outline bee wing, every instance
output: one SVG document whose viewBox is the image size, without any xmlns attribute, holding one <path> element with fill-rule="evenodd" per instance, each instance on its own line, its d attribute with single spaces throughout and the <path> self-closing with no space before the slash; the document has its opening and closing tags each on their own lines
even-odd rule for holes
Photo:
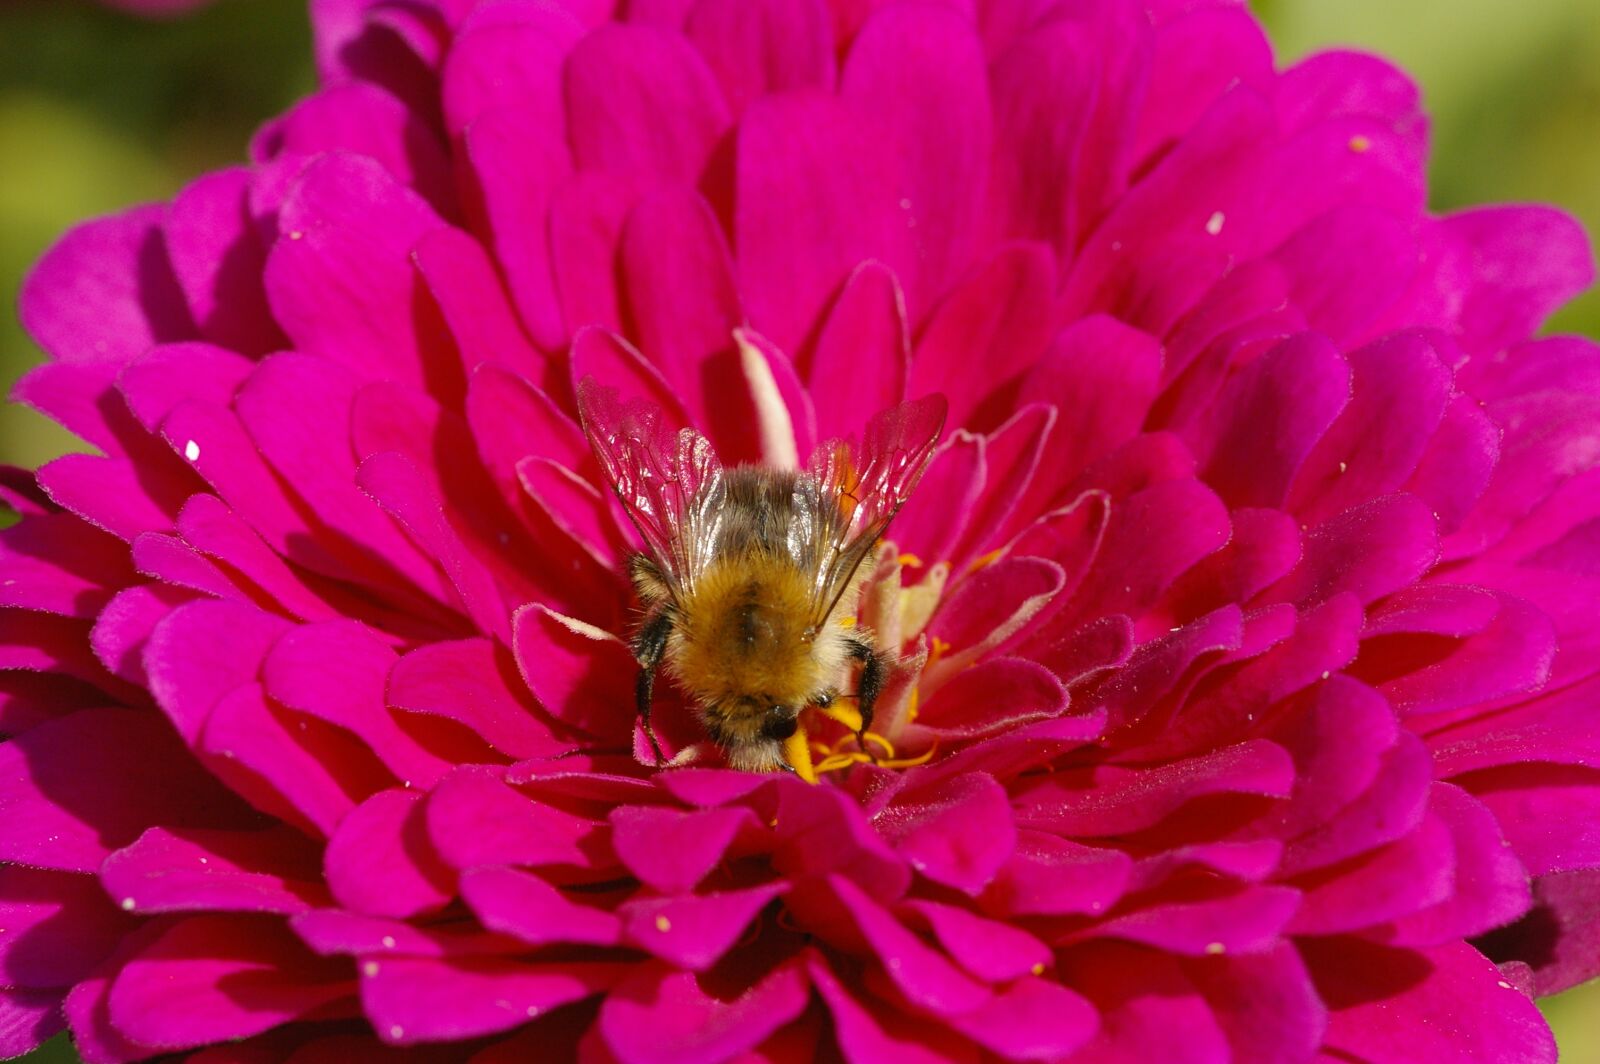
<svg viewBox="0 0 1600 1064">
<path fill-rule="evenodd" d="M 850 584 L 857 568 L 887 529 L 895 514 L 910 496 L 927 467 L 942 431 L 947 405 L 942 395 L 932 395 L 880 412 L 869 421 L 859 451 L 846 440 L 830 440 L 818 446 L 809 463 L 808 472 L 837 502 L 840 520 L 825 523 L 829 540 L 821 546 L 813 623 L 821 623 L 830 614 Z"/>
<path fill-rule="evenodd" d="M 660 564 L 674 597 L 681 599 L 707 561 L 723 488 L 723 469 L 708 439 L 688 427 L 675 432 L 664 424 L 660 409 L 645 401 L 622 402 L 614 388 L 601 386 L 591 377 L 579 382 L 577 400 L 582 426 L 600 466 L 646 546 Z"/>
</svg>

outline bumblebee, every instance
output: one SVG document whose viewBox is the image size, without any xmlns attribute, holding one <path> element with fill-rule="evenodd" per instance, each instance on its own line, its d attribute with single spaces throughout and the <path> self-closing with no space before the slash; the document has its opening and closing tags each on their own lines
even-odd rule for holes
<svg viewBox="0 0 1600 1064">
<path fill-rule="evenodd" d="M 661 666 L 691 698 L 702 726 L 736 770 L 794 772 L 784 755 L 784 742 L 795 734 L 804 707 L 831 705 L 849 668 L 858 664 L 859 739 L 864 739 L 892 657 L 874 644 L 871 632 L 848 622 L 865 575 L 861 566 L 925 471 L 944 424 L 945 401 L 933 395 L 880 413 L 869 421 L 859 448 L 841 439 L 820 444 L 803 471 L 744 464 L 724 469 L 707 438 L 689 428 L 672 431 L 648 402 L 625 403 L 591 378 L 580 383 L 577 396 L 582 425 L 598 462 L 647 549 L 629 559 L 628 571 L 645 613 L 630 643 L 637 662 L 636 709 L 658 765 L 666 761 L 649 719 L 656 675 Z"/>
</svg>

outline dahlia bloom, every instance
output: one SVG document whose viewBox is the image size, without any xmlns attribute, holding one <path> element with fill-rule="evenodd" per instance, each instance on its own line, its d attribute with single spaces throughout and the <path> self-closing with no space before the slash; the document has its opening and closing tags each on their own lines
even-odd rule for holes
<svg viewBox="0 0 1600 1064">
<path fill-rule="evenodd" d="M 312 0 L 323 87 L 259 133 L 249 165 L 203 176 L 173 199 L 75 228 L 39 263 L 22 294 L 22 320 L 50 357 L 16 392 L 96 448 L 0 480 L 21 521 L 1 533 L 0 1050 L 18 1054 L 66 1026 L 87 1061 L 365 1059 L 400 1046 L 406 1060 L 773 1061 L 1551 1061 L 1556 1050 L 1531 999 L 1600 972 L 1600 732 L 1600 356 L 1589 341 L 1533 333 L 1591 274 L 1589 247 L 1572 221 L 1544 207 L 1498 207 L 1436 218 L 1425 210 L 1426 123 L 1407 77 L 1369 55 L 1327 53 L 1280 71 L 1251 15 L 1228 0 L 1022 0 L 885 4 L 837 0 Z M 874 561 L 858 618 L 900 656 L 866 753 L 843 722 L 811 714 L 807 779 L 720 768 L 679 695 L 662 690 L 656 731 L 688 764 L 657 769 L 634 723 L 625 556 L 635 543 L 575 421 L 574 384 L 589 376 L 706 433 L 724 461 L 793 461 L 903 399 L 942 392 L 951 408 L 944 442 Z"/>
</svg>

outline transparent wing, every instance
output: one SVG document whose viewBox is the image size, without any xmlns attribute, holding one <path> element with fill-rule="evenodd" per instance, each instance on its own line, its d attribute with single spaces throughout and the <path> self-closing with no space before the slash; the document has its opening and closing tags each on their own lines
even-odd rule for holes
<svg viewBox="0 0 1600 1064">
<path fill-rule="evenodd" d="M 942 431 L 947 405 L 942 395 L 932 395 L 880 412 L 868 422 L 859 450 L 845 440 L 834 439 L 818 445 L 808 464 L 809 475 L 837 501 L 840 521 L 821 523 L 828 530 L 829 542 L 820 545 L 814 623 L 825 621 L 849 586 L 858 568 L 917 485 L 930 460 Z"/>
<path fill-rule="evenodd" d="M 715 534 L 714 526 L 724 488 L 723 469 L 708 439 L 688 427 L 673 432 L 663 421 L 660 409 L 643 400 L 621 401 L 615 389 L 599 385 L 593 378 L 586 378 L 578 385 L 577 400 L 582 426 L 600 466 L 647 547 L 659 563 L 675 598 L 682 598 L 707 563 Z"/>
</svg>

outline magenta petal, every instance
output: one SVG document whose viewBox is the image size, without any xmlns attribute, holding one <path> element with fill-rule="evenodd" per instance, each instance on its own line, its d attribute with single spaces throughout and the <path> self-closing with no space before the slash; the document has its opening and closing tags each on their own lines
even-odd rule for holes
<svg viewBox="0 0 1600 1064">
<path fill-rule="evenodd" d="M 983 900 L 985 909 L 998 914 L 1038 914 L 1051 915 L 1103 912 L 1120 896 L 1129 880 L 1134 862 L 1119 850 L 1093 848 L 1041 832 L 1019 831 L 1017 849 Z"/>
<path fill-rule="evenodd" d="M 5 916 L 0 934 L 0 979 L 12 987 L 46 988 L 68 986 L 86 977 L 110 955 L 130 926 L 130 920 L 106 895 L 93 876 L 33 869 L 18 865 L 0 866 L 0 912 Z"/>
<path fill-rule="evenodd" d="M 267 259 L 265 278 L 274 315 L 298 350 L 347 365 L 363 377 L 394 378 L 419 385 L 435 374 L 433 340 L 414 326 L 425 294 L 409 256 L 419 237 L 443 224 L 419 196 L 394 181 L 376 162 L 349 155 L 330 155 L 309 165 L 281 211 L 279 222 L 282 233 Z M 395 307 L 407 308 L 405 313 L 392 313 Z"/>
<path fill-rule="evenodd" d="M 1052 463 L 1072 474 L 1098 460 L 1140 429 L 1154 400 L 1162 369 L 1162 350 L 1157 339 L 1107 316 L 1095 315 L 1076 322 L 1060 332 L 1023 379 L 1018 401 L 1054 404 L 1058 412 L 1057 438 L 1052 448 Z"/>
<path fill-rule="evenodd" d="M 1468 938 L 1511 923 L 1529 910 L 1533 903 L 1528 875 L 1507 842 L 1489 810 L 1465 792 L 1450 784 L 1435 782 L 1430 791 L 1430 810 L 1450 832 L 1455 851 L 1451 896 L 1434 906 L 1400 920 L 1393 940 L 1398 944 L 1430 945 L 1454 938 Z"/>
<path fill-rule="evenodd" d="M 514 618 L 512 646 L 525 683 L 545 708 L 563 722 L 593 735 L 615 737 L 627 734 L 632 722 L 632 692 L 637 665 L 623 642 L 617 637 L 535 603 L 518 610 Z"/>
<path fill-rule="evenodd" d="M 971 974 L 985 981 L 996 983 L 1011 981 L 1048 964 L 1052 958 L 1050 949 L 1027 931 L 1017 926 L 986 918 L 963 908 L 927 900 L 913 900 L 903 903 L 903 911 L 909 910 L 925 921 L 937 941 L 951 957 Z"/>
<path fill-rule="evenodd" d="M 229 911 L 294 914 L 328 903 L 327 889 L 321 884 L 314 844 L 303 835 L 285 827 L 248 831 L 150 828 L 132 844 L 111 854 L 100 868 L 100 880 L 105 892 L 126 908 L 141 913 L 200 911 Z"/>
<path fill-rule="evenodd" d="M 574 866 L 597 873 L 605 869 L 589 851 L 598 825 L 527 798 L 484 769 L 466 765 L 441 782 L 426 799 L 426 823 L 431 844 L 446 863 L 457 870 L 493 864 Z"/>
<path fill-rule="evenodd" d="M 56 990 L 37 991 L 8 988 L 0 991 L 0 1053 L 9 1058 L 19 1057 L 33 1050 L 61 1031 L 67 1022 L 63 1015 L 61 993 Z"/>
<path fill-rule="evenodd" d="M 1098 1015 L 1093 1005 L 1077 993 L 1051 980 L 1027 976 L 995 994 L 993 999 L 976 1009 L 949 1017 L 947 1022 L 975 1042 L 1010 1061 L 1058 1060 L 1076 1050 L 1093 1036 L 1098 1026 Z"/>
<path fill-rule="evenodd" d="M 1058 716 L 1067 709 L 1069 699 L 1065 688 L 1050 669 L 1024 657 L 992 658 L 962 670 L 919 707 L 916 725 L 944 738 L 971 739 L 1012 729 L 1021 724 Z"/>
<path fill-rule="evenodd" d="M 360 991 L 363 1008 L 383 1042 L 392 1045 L 471 1038 L 519 1026 L 549 1010 L 605 991 L 622 979 L 628 968 L 619 964 L 570 962 L 539 964 L 496 958 L 425 958 L 399 957 L 363 961 Z"/>
<path fill-rule="evenodd" d="M 737 114 L 750 100 L 766 94 L 808 88 L 831 89 L 834 76 L 833 44 L 826 6 L 818 0 L 700 0 L 694 4 L 684 30 L 718 80 L 730 108 Z"/>
<path fill-rule="evenodd" d="M 1304 555 L 1299 566 L 1267 593 L 1271 599 L 1315 605 L 1339 593 L 1352 593 L 1365 603 L 1411 584 L 1439 558 L 1436 522 L 1424 502 L 1411 495 L 1395 494 L 1374 499 L 1310 528 L 1304 539 Z"/>
<path fill-rule="evenodd" d="M 601 1007 L 598 1023 L 601 1034 L 623 1059 L 639 1064 L 689 1064 L 714 1059 L 729 1059 L 760 1044 L 765 1038 L 803 1012 L 809 999 L 806 974 L 799 964 L 791 962 L 773 969 L 736 998 L 724 1001 L 707 993 L 692 973 L 673 971 L 663 964 L 641 966 L 609 995 Z"/>
<path fill-rule="evenodd" d="M 0 817 L 7 826 L 0 838 L 0 858 L 36 867 L 91 872 L 112 850 L 130 843 L 150 824 L 223 823 L 240 813 L 239 806 L 192 760 L 168 724 L 152 712 L 121 709 L 84 709 L 42 724 L 0 746 Z M 50 799 L 65 789 L 74 796 L 70 807 Z"/>
<path fill-rule="evenodd" d="M 397 788 L 376 794 L 356 808 L 341 821 L 328 843 L 324 861 L 328 887 L 340 904 L 353 911 L 379 916 L 410 917 L 441 908 L 453 895 L 453 879 L 428 842 L 421 795 Z"/>
<path fill-rule="evenodd" d="M 451 339 L 460 351 L 463 366 L 469 373 L 482 364 L 497 362 L 533 376 L 544 371 L 544 361 L 524 333 L 488 253 L 467 234 L 449 227 L 430 231 L 418 241 L 412 253 L 414 262 L 449 328 Z"/>
<path fill-rule="evenodd" d="M 755 830 L 759 825 L 749 811 L 737 807 L 688 812 L 659 807 L 624 806 L 611 810 L 612 844 L 620 859 L 643 884 L 663 893 L 690 892 L 723 858 L 728 847 L 740 832 Z"/>
<path fill-rule="evenodd" d="M 921 1019 L 913 1020 L 893 1009 L 879 1007 L 876 1003 L 862 1001 L 839 981 L 826 962 L 814 955 L 808 958 L 807 966 L 813 984 L 830 1011 L 842 1052 L 851 1064 L 891 1060 L 908 1064 L 948 1064 L 952 1062 L 977 1062 L 978 1051 L 967 1043 L 953 1040 L 946 1032 L 929 1030 L 930 1025 Z"/>
<path fill-rule="evenodd" d="M 817 407 L 819 439 L 848 438 L 877 411 L 894 405 L 905 399 L 910 330 L 903 295 L 896 277 L 880 263 L 864 262 L 853 271 L 825 319 L 811 355 L 800 363 L 801 374 Z"/>
<path fill-rule="evenodd" d="M 622 925 L 617 916 L 605 909 L 581 903 L 582 895 L 569 895 L 536 875 L 510 868 L 488 867 L 470 870 L 461 876 L 460 887 L 463 900 L 488 930 L 510 935 L 531 946 L 568 943 L 601 946 L 615 945 L 621 938 Z"/>
<path fill-rule="evenodd" d="M 19 300 L 19 315 L 25 329 L 56 361 L 125 364 L 155 343 L 195 338 L 195 332 L 183 295 L 171 270 L 158 226 L 165 209 L 158 206 L 137 207 L 119 215 L 83 224 L 70 231 L 40 261 L 25 280 Z"/>
<path fill-rule="evenodd" d="M 1005 789 L 985 774 L 973 773 L 935 788 L 918 790 L 915 794 L 896 801 L 880 819 L 880 828 L 914 869 L 931 880 L 976 895 L 989 883 L 1012 852 L 1016 838 Z"/>
<path fill-rule="evenodd" d="M 628 942 L 679 968 L 697 972 L 709 969 L 731 948 L 768 903 L 788 889 L 784 883 L 773 883 L 745 889 L 653 898 L 641 897 L 624 902 L 618 909 Z"/>
<path fill-rule="evenodd" d="M 304 712 L 350 731 L 362 740 L 393 774 L 410 785 L 429 786 L 448 770 L 448 762 L 422 747 L 398 726 L 385 703 L 385 686 L 398 657 L 366 627 L 345 620 L 295 628 L 278 641 L 262 663 L 262 680 L 269 696 L 289 708 Z"/>
<path fill-rule="evenodd" d="M 1301 904 L 1301 892 L 1288 886 L 1248 885 L 1236 891 L 1196 901 L 1180 901 L 1153 904 L 1113 918 L 1095 927 L 1093 933 L 1143 943 L 1167 952 L 1197 956 L 1209 954 L 1262 951 L 1277 943 Z"/>
<path fill-rule="evenodd" d="M 1205 997 L 1217 1021 L 1233 1047 L 1235 1059 L 1288 1060 L 1307 1059 L 1322 1042 L 1327 1026 L 1327 1009 L 1318 996 L 1305 965 L 1291 944 L 1280 942 L 1269 950 L 1245 955 L 1212 957 L 1184 962 L 1185 972 Z"/>
<path fill-rule="evenodd" d="M 120 1033 L 146 1046 L 179 1050 L 249 1036 L 296 1019 L 324 1005 L 352 994 L 354 989 L 344 965 L 318 960 L 297 942 L 280 921 L 264 917 L 195 916 L 176 924 L 124 965 L 114 978 L 109 998 L 111 1020 Z"/>
<path fill-rule="evenodd" d="M 1548 1027 L 1531 1001 L 1502 978 L 1495 966 L 1470 946 L 1459 942 L 1417 951 L 1392 950 L 1346 938 L 1300 945 L 1330 1014 L 1325 1045 L 1361 1059 L 1391 1059 L 1398 1053 L 1409 1059 L 1444 1061 L 1498 1060 L 1553 1064 L 1557 1051 Z"/>
<path fill-rule="evenodd" d="M 563 752 L 571 747 L 529 701 L 508 653 L 488 638 L 431 643 L 413 650 L 396 661 L 388 675 L 387 702 L 400 710 L 442 717 L 462 724 L 496 749 L 515 759 Z"/>
</svg>

